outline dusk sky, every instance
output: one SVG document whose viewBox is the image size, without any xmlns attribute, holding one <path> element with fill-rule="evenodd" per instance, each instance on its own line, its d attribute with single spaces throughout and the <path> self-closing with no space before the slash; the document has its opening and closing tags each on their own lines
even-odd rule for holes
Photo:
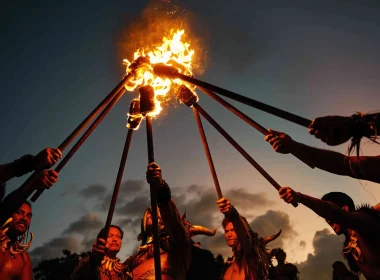
<svg viewBox="0 0 380 280">
<path fill-rule="evenodd" d="M 357 111 L 372 112 L 379 110 L 380 66 L 380 3 L 375 0 L 327 0 L 205 1 L 193 0 L 178 4 L 185 16 L 191 14 L 190 33 L 195 34 L 202 51 L 194 55 L 204 59 L 205 72 L 198 78 L 310 119 L 326 115 L 350 115 Z M 142 20 L 141 14 L 150 1 L 94 1 L 9 1 L 1 7 L 0 82 L 2 86 L 0 107 L 1 113 L 0 163 L 7 163 L 27 153 L 36 154 L 44 147 L 57 147 L 119 82 L 125 73 L 124 58 L 131 59 L 135 49 L 125 49 L 136 42 L 129 35 L 130 27 Z M 104 225 L 126 135 L 126 113 L 135 94 L 128 91 L 61 172 L 58 183 L 34 204 L 31 230 L 36 236 L 29 251 L 35 266 L 40 259 L 60 256 L 63 249 L 79 252 L 90 250 L 96 234 Z M 324 220 L 302 205 L 296 209 L 280 200 L 276 191 L 243 157 L 204 120 L 204 125 L 223 193 L 252 224 L 253 229 L 261 235 L 275 234 L 282 227 L 283 235 L 269 247 L 282 246 L 288 254 L 288 261 L 298 264 L 301 279 L 332 279 L 332 262 L 341 258 L 340 253 L 342 237 L 335 236 Z M 156 161 L 161 167 L 181 213 L 186 210 L 191 223 L 218 228 L 217 236 L 197 239 L 216 255 L 221 252 L 225 257 L 231 253 L 222 236 L 221 215 L 216 204 L 217 196 L 192 111 L 184 105 L 166 108 L 153 124 Z M 311 169 L 291 155 L 276 154 L 261 134 L 200 92 L 200 103 L 280 184 L 290 186 L 296 190 L 317 197 L 331 191 L 343 191 L 352 196 L 356 204 L 366 203 L 377 204 L 380 200 L 380 188 L 373 183 L 333 175 L 318 169 Z M 135 250 L 140 219 L 145 208 L 149 206 L 149 190 L 145 180 L 147 154 L 145 124 L 134 134 L 113 223 L 121 225 L 125 233 L 123 249 L 118 255 L 123 262 Z M 231 102 L 263 126 L 288 133 L 296 140 L 314 146 L 346 153 L 347 144 L 329 148 L 308 134 L 305 128 L 236 102 Z M 365 140 L 361 151 L 366 155 L 380 155 L 380 147 Z M 10 180 L 6 187 L 8 193 L 18 187 L 28 176 Z"/>
</svg>

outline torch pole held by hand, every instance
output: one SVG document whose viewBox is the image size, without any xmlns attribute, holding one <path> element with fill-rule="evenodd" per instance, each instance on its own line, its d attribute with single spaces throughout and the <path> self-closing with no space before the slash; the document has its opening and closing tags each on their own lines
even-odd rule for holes
<svg viewBox="0 0 380 280">
<path fill-rule="evenodd" d="M 202 116 L 209 121 L 212 126 L 220 133 L 224 136 L 224 137 L 234 148 L 240 152 L 242 156 L 256 168 L 262 176 L 268 180 L 276 190 L 279 190 L 281 187 L 256 161 L 230 136 L 205 110 L 198 104 L 198 103 L 196 103 L 193 105 Z M 292 203 L 292 204 L 295 208 L 299 205 L 296 203 Z"/>
<path fill-rule="evenodd" d="M 72 142 L 74 138 L 78 136 L 83 130 L 94 118 L 100 111 L 104 109 L 104 108 L 125 86 L 132 77 L 132 74 L 127 74 L 129 75 L 124 76 L 122 80 L 100 103 L 78 126 L 58 147 L 62 153 L 66 149 L 68 145 Z M 30 186 L 33 181 L 37 178 L 40 172 L 34 172 L 22 186 L 21 186 L 24 194 L 25 200 L 32 194 L 34 190 L 30 190 Z M 42 193 L 42 191 L 38 191 L 32 198 L 32 201 L 35 202 Z"/>
<path fill-rule="evenodd" d="M 213 179 L 217 194 L 219 199 L 223 198 L 223 197 L 219 182 L 214 165 L 210 150 L 208 144 L 207 140 L 199 113 L 195 107 L 193 105 L 192 109 L 195 117 L 202 142 L 208 162 L 209 166 Z"/>
<path fill-rule="evenodd" d="M 128 121 L 127 123 L 128 131 L 123 151 L 119 167 L 117 176 L 109 209 L 105 226 L 104 238 L 107 239 L 108 234 L 109 230 L 111 224 L 119 192 L 128 155 L 130 146 L 132 140 L 133 132 L 138 129 L 142 119 L 140 115 L 140 100 L 133 99 L 130 104 Z"/>
<path fill-rule="evenodd" d="M 59 173 L 67 163 L 82 145 L 92 133 L 104 118 L 114 106 L 120 99 L 123 95 L 126 90 L 123 86 L 117 93 L 114 97 L 99 115 L 96 119 L 87 130 L 76 143 L 65 157 L 61 160 L 59 164 L 55 169 L 56 172 Z M 34 202 L 38 199 L 38 197 L 42 194 L 43 190 L 39 190 L 33 196 L 31 200 Z"/>
<path fill-rule="evenodd" d="M 146 116 L 146 128 L 147 138 L 148 158 L 148 162 L 150 163 L 154 162 L 154 151 L 153 140 L 152 121 L 152 117 L 147 114 L 155 109 L 154 98 L 154 89 L 150 86 L 143 86 L 139 88 L 140 94 L 140 110 L 142 114 Z M 151 210 L 152 220 L 153 242 L 154 250 L 154 256 L 155 278 L 157 280 L 162 280 L 161 272 L 160 249 L 160 245 L 158 225 L 157 199 L 155 186 L 151 183 L 150 186 Z"/>
<path fill-rule="evenodd" d="M 311 121 L 307 119 L 291 113 L 252 99 L 228 90 L 219 87 L 202 81 L 186 75 L 179 73 L 177 69 L 166 65 L 160 64 L 154 65 L 154 71 L 156 75 L 163 76 L 171 78 L 178 78 L 182 80 L 197 86 L 201 88 L 204 88 L 232 99 L 247 105 L 258 109 L 279 117 L 300 125 L 306 127 L 310 127 Z"/>
<path fill-rule="evenodd" d="M 213 92 L 205 88 L 199 87 L 200 89 L 210 97 L 226 108 L 240 118 L 264 135 L 268 135 L 269 131 L 265 128 L 253 120 L 245 114 L 229 103 L 217 95 Z"/>
<path fill-rule="evenodd" d="M 108 232 L 111 224 L 115 208 L 120 187 L 123 176 L 124 171 L 130 146 L 134 130 L 132 129 L 128 129 L 128 131 L 125 143 L 121 160 L 113 192 L 112 198 L 111 200 L 109 209 L 105 226 L 106 230 L 104 231 L 107 233 L 106 237 L 108 236 Z"/>
<path fill-rule="evenodd" d="M 210 97 L 226 108 L 237 116 L 241 119 L 266 136 L 267 135 L 271 133 L 265 128 L 258 123 L 253 120 L 245 114 L 229 103 L 217 95 L 213 92 L 207 89 L 200 87 L 199 88 Z M 315 169 L 315 164 L 309 159 L 304 159 L 297 157 L 300 160 L 310 167 Z"/>
</svg>

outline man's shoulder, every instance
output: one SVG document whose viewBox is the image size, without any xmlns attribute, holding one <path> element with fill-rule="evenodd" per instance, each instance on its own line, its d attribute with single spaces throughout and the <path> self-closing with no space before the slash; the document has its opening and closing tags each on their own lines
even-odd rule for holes
<svg viewBox="0 0 380 280">
<path fill-rule="evenodd" d="M 24 264 L 31 264 L 31 260 L 29 254 L 25 251 L 21 253 L 21 256 L 24 262 Z"/>
<path fill-rule="evenodd" d="M 372 217 L 378 221 L 380 224 L 380 203 L 374 206 L 370 206 L 369 204 L 363 204 L 358 207 L 357 206 L 356 212 L 364 213 Z"/>
</svg>

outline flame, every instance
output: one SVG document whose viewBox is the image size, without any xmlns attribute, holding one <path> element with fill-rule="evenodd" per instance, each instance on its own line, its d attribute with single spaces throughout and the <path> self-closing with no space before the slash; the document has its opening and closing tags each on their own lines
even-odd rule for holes
<svg viewBox="0 0 380 280">
<path fill-rule="evenodd" d="M 184 30 L 170 30 L 170 36 L 163 37 L 161 46 L 151 47 L 146 47 L 138 49 L 134 54 L 134 60 L 131 62 L 126 59 L 122 60 L 126 66 L 127 73 L 131 73 L 135 76 L 125 86 L 128 91 L 133 91 L 138 87 L 145 85 L 150 85 L 154 88 L 155 94 L 155 103 L 156 107 L 154 111 L 147 114 L 148 116 L 156 117 L 162 109 L 160 103 L 170 100 L 167 95 L 170 90 L 177 90 L 180 85 L 187 84 L 185 85 L 194 91 L 195 87 L 184 82 L 179 79 L 162 78 L 155 75 L 153 71 L 153 65 L 155 64 L 162 63 L 176 68 L 181 73 L 187 75 L 192 75 L 192 68 L 191 66 L 194 50 L 190 49 L 190 44 L 181 40 L 185 32 Z M 141 63 L 136 63 L 138 61 Z"/>
</svg>

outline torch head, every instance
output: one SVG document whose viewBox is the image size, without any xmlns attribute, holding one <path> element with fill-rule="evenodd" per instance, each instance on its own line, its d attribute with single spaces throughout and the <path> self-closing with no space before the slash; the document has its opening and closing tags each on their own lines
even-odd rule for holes
<svg viewBox="0 0 380 280">
<path fill-rule="evenodd" d="M 142 120 L 142 116 L 140 112 L 140 103 L 139 99 L 135 99 L 131 101 L 129 110 L 128 117 L 127 126 L 129 129 L 136 130 L 138 129 L 140 124 Z"/>
<path fill-rule="evenodd" d="M 181 101 L 183 103 L 187 106 L 189 107 L 193 106 L 194 103 L 198 102 L 199 99 L 196 93 L 192 91 L 187 87 L 185 85 L 181 85 L 178 90 L 176 94 L 177 96 Z"/>
<path fill-rule="evenodd" d="M 127 72 L 133 74 L 134 76 L 138 76 L 139 73 L 137 72 L 141 69 L 143 69 L 149 67 L 150 63 L 150 59 L 144 56 L 140 56 L 132 62 L 128 67 Z M 142 66 L 146 65 L 145 66 L 145 67 Z"/>
<path fill-rule="evenodd" d="M 155 94 L 154 89 L 153 87 L 149 85 L 144 85 L 146 86 L 142 86 L 139 88 L 140 96 L 140 111 L 143 116 L 145 116 L 149 113 L 155 111 L 156 107 L 155 102 Z"/>
<path fill-rule="evenodd" d="M 174 78 L 176 74 L 180 73 L 179 72 L 178 69 L 175 68 L 171 66 L 166 65 L 162 63 L 158 63 L 153 66 L 153 70 L 155 74 L 155 75 L 163 77 Z"/>
</svg>

